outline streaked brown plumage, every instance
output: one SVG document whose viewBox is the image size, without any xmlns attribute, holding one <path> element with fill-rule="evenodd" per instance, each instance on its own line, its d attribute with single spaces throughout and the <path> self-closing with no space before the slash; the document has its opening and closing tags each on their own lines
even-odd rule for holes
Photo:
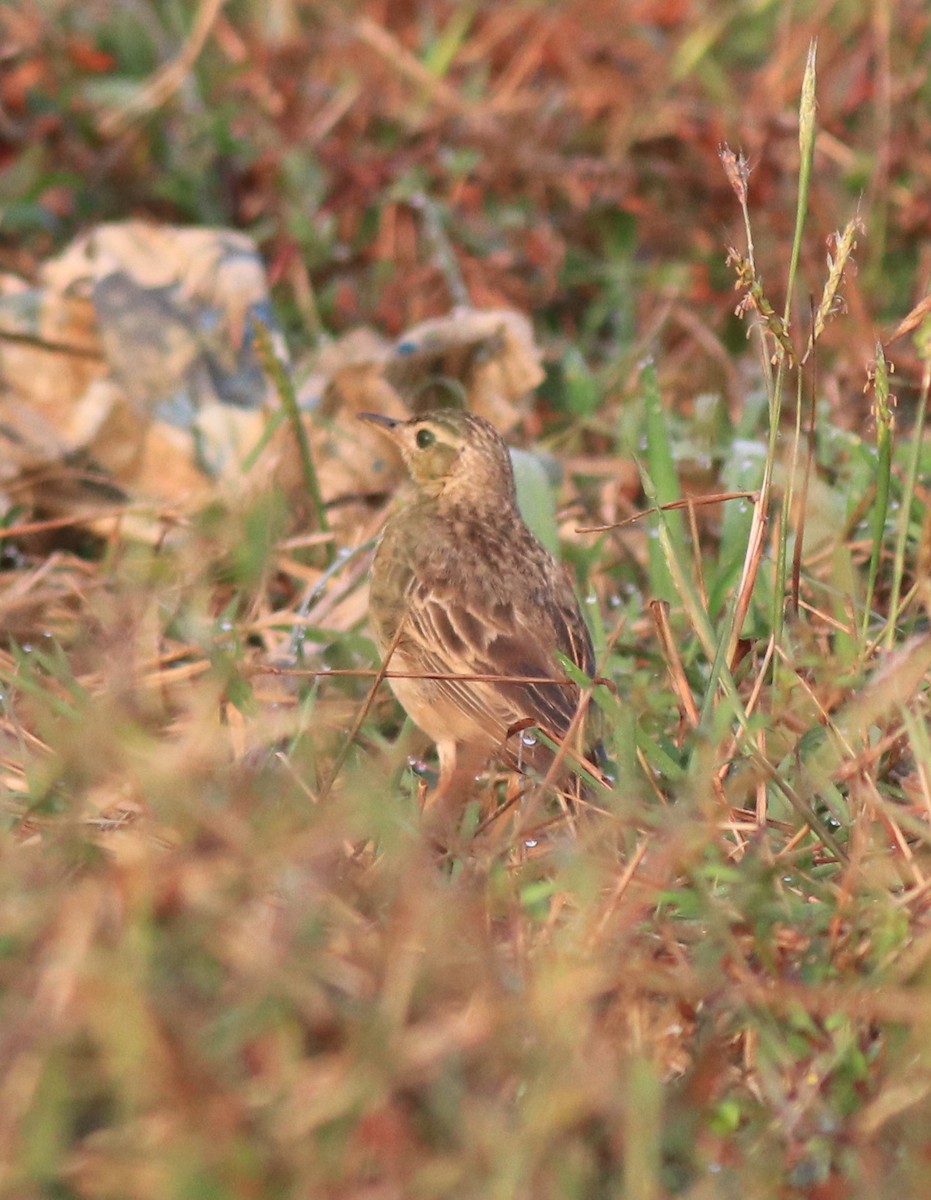
<svg viewBox="0 0 931 1200">
<path fill-rule="evenodd" d="M 558 650 L 591 677 L 594 667 L 591 638 L 563 568 L 530 532 L 518 511 L 510 457 L 505 443 L 489 422 L 469 413 L 451 410 L 425 414 L 404 422 L 365 412 L 360 417 L 379 426 L 401 450 L 416 488 L 413 499 L 388 519 L 376 552 L 371 575 L 370 626 L 382 654 L 391 653 L 388 671 L 417 674 L 513 676 L 555 681 L 531 683 L 448 679 L 391 678 L 391 686 L 411 718 L 438 746 L 441 772 L 437 797 L 446 807 L 467 797 L 475 776 L 494 753 L 545 773 L 553 754 L 542 742 L 526 747 L 518 731 L 529 719 L 557 740 L 568 733 L 580 701 L 580 688 L 566 681 Z"/>
</svg>

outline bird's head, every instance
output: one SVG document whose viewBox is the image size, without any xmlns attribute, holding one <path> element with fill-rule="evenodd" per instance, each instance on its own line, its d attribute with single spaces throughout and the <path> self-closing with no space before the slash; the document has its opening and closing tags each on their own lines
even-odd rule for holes
<svg viewBox="0 0 931 1200">
<path fill-rule="evenodd" d="M 514 500 L 514 482 L 510 456 L 504 442 L 492 425 L 479 416 L 459 410 L 441 410 L 402 420 L 371 413 L 360 413 L 359 417 L 379 428 L 398 446 L 415 485 L 426 495 L 464 501 L 479 507 L 489 503 L 500 505 Z"/>
</svg>

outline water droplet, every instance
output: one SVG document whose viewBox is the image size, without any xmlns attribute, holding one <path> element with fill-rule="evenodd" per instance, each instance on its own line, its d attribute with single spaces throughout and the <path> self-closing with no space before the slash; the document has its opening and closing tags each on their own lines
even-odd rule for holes
<svg viewBox="0 0 931 1200">
<path fill-rule="evenodd" d="M 525 839 L 524 842 L 525 847 L 529 849 L 535 848 L 538 844 L 537 839 Z"/>
<path fill-rule="evenodd" d="M 520 739 L 523 745 L 531 748 L 537 744 L 537 739 L 535 735 L 528 731 L 526 731 L 520 734 Z"/>
</svg>

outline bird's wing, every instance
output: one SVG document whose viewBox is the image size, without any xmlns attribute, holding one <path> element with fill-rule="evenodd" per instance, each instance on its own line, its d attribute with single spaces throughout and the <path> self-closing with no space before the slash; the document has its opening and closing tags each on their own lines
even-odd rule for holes
<svg viewBox="0 0 931 1200">
<path fill-rule="evenodd" d="M 576 685 L 556 682 L 566 678 L 555 652 L 557 648 L 589 675 L 593 673 L 592 642 L 567 584 L 544 603 L 531 604 L 519 612 L 501 605 L 472 602 L 468 587 L 456 594 L 437 580 L 419 580 L 410 587 L 403 639 L 411 656 L 423 663 L 426 671 L 454 675 L 484 675 L 504 677 L 491 682 L 449 679 L 439 682 L 440 691 L 497 739 L 522 720 L 531 719 L 558 737 L 566 732 L 576 712 L 580 692 Z M 520 683 L 523 678 L 545 680 L 552 677 L 554 682 Z"/>
</svg>

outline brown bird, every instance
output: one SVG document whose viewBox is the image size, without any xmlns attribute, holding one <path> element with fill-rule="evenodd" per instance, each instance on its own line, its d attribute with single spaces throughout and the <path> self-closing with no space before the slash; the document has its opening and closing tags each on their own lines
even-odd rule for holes
<svg viewBox="0 0 931 1200">
<path fill-rule="evenodd" d="M 445 410 L 400 420 L 366 412 L 359 417 L 378 426 L 399 447 L 416 488 L 413 498 L 387 521 L 373 561 L 369 611 L 372 630 L 389 672 L 409 674 L 411 678 L 390 678 L 390 685 L 412 720 L 438 745 L 441 778 L 434 799 L 442 812 L 455 811 L 473 788 L 475 776 L 496 753 L 510 765 L 545 773 L 553 759 L 552 750 L 525 732 L 531 722 L 558 742 L 571 731 L 581 699 L 581 688 L 567 680 L 557 650 L 589 676 L 594 672 L 593 644 L 565 571 L 529 530 L 518 510 L 510 455 L 499 433 L 484 419 L 460 410 Z"/>
</svg>

